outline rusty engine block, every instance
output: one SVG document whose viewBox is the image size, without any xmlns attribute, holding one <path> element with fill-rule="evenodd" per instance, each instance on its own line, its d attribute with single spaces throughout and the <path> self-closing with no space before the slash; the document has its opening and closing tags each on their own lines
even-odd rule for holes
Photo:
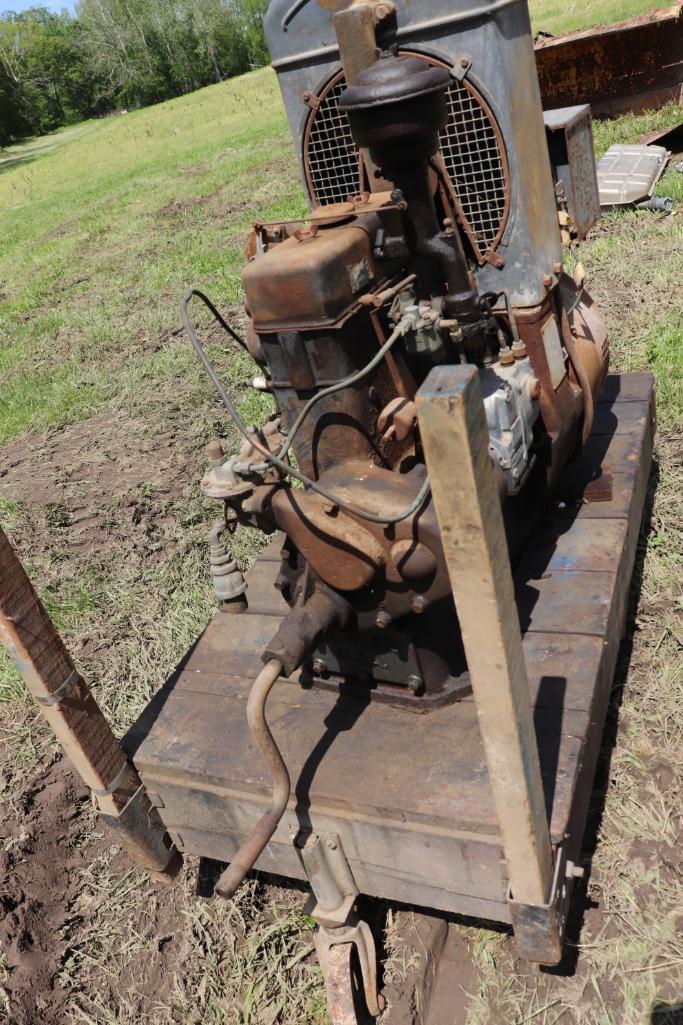
<svg viewBox="0 0 683 1025">
<path fill-rule="evenodd" d="M 605 331 L 589 297 L 562 269 L 559 229 L 525 4 L 515 2 L 515 18 L 525 11 L 516 71 L 526 98 L 504 150 L 511 183 L 508 233 L 489 248 L 474 236 L 439 149 L 450 114 L 453 82 L 472 70 L 469 56 L 450 68 L 448 61 L 400 51 L 390 40 L 400 14 L 391 4 L 371 5 L 380 48 L 355 35 L 356 5 L 333 17 L 348 86 L 338 96 L 338 110 L 348 124 L 370 189 L 315 206 L 306 224 L 257 224 L 248 242 L 243 282 L 250 325 L 245 345 L 263 371 L 261 386 L 272 392 L 278 412 L 259 430 L 247 428 L 214 375 L 214 380 L 245 438 L 239 454 L 227 457 L 216 443 L 203 487 L 206 494 L 223 501 L 229 520 L 267 532 L 285 532 L 277 586 L 291 609 L 262 657 L 308 685 L 361 689 L 373 700 L 387 700 L 425 711 L 468 692 L 468 680 L 413 399 L 421 383 L 436 364 L 466 362 L 478 365 L 489 433 L 489 443 L 513 561 L 533 523 L 533 517 L 574 451 L 590 433 L 594 404 L 609 363 Z M 220 591 L 228 609 L 244 607 L 244 587 L 226 553 L 232 584 Z M 507 97 L 499 96 L 486 109 L 502 111 Z M 486 186 L 486 161 L 479 171 Z"/>
</svg>

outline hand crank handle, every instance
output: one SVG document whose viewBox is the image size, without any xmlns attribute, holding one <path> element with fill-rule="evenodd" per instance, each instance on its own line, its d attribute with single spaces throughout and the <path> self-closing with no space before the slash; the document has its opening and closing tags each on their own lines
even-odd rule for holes
<svg viewBox="0 0 683 1025">
<path fill-rule="evenodd" d="M 285 763 L 269 729 L 265 716 L 265 705 L 270 692 L 283 670 L 283 663 L 278 659 L 270 659 L 260 672 L 253 685 L 247 702 L 247 718 L 251 732 L 270 770 L 273 780 L 271 808 L 259 819 L 251 833 L 241 846 L 229 866 L 221 875 L 215 887 L 215 893 L 227 899 L 232 898 L 272 837 L 286 809 L 291 789 L 290 778 Z"/>
</svg>

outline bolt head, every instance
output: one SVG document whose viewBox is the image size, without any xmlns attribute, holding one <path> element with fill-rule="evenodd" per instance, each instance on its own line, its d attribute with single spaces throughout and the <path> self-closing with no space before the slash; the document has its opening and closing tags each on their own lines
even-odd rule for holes
<svg viewBox="0 0 683 1025">
<path fill-rule="evenodd" d="M 462 68 L 466 68 L 468 67 L 470 62 L 468 58 L 466 57 L 462 57 L 460 61 L 460 64 Z"/>
<path fill-rule="evenodd" d="M 312 662 L 312 668 L 313 672 L 317 675 L 323 675 L 327 670 L 327 666 L 324 660 L 317 658 Z"/>
<path fill-rule="evenodd" d="M 375 626 L 380 629 L 386 628 L 391 622 L 391 617 L 389 613 L 384 610 L 380 610 L 377 614 L 375 621 Z"/>
<path fill-rule="evenodd" d="M 426 597 L 423 595 L 417 595 L 413 597 L 412 606 L 412 611 L 417 614 L 421 614 L 426 608 L 428 603 Z"/>
<path fill-rule="evenodd" d="M 563 264 L 560 262 L 556 262 L 553 266 L 553 271 L 555 275 L 560 275 L 563 271 Z"/>
<path fill-rule="evenodd" d="M 553 276 L 550 274 L 546 274 L 543 279 L 543 283 L 546 288 L 550 288 L 553 283 Z"/>
<path fill-rule="evenodd" d="M 336 850 L 337 848 L 337 842 L 331 838 L 326 841 L 326 845 L 329 850 Z"/>
</svg>

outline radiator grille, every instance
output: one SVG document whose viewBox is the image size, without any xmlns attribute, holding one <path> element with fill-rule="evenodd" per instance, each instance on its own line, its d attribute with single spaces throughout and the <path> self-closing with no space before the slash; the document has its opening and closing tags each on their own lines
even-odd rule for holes
<svg viewBox="0 0 683 1025">
<path fill-rule="evenodd" d="M 507 211 L 508 191 L 507 170 L 493 117 L 480 96 L 468 85 L 453 80 L 448 92 L 449 119 L 441 137 L 441 153 L 453 188 L 461 203 L 463 211 L 481 252 L 495 248 L 503 229 Z"/>
<path fill-rule="evenodd" d="M 453 79 L 448 92 L 449 119 L 441 137 L 441 152 L 448 179 L 447 183 L 459 200 L 469 227 L 468 235 L 481 255 L 496 248 L 504 229 L 509 207 L 509 174 L 503 140 L 493 115 L 480 93 L 468 82 Z M 319 96 L 319 107 L 311 112 L 304 139 L 304 162 L 311 199 L 317 206 L 342 201 L 362 189 L 357 148 L 353 141 L 347 116 L 338 109 L 339 99 L 346 84 L 343 73 L 339 72 L 328 83 Z"/>
<path fill-rule="evenodd" d="M 339 110 L 339 99 L 346 86 L 344 75 L 339 73 L 320 95 L 318 109 L 313 111 L 307 127 L 305 147 L 306 170 L 312 199 L 319 205 L 343 201 L 350 195 L 354 195 L 361 191 L 358 151 L 353 140 L 347 115 Z"/>
</svg>

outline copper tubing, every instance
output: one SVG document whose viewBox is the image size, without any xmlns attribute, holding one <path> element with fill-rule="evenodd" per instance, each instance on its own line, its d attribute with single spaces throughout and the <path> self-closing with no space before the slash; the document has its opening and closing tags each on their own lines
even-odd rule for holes
<svg viewBox="0 0 683 1025">
<path fill-rule="evenodd" d="M 584 417 L 582 435 L 582 445 L 585 446 L 592 432 L 594 413 L 594 400 L 590 383 L 573 337 L 567 313 L 564 304 L 559 300 L 563 341 L 575 374 L 582 391 L 584 399 Z"/>
<path fill-rule="evenodd" d="M 270 731 L 265 716 L 265 707 L 269 694 L 282 672 L 283 666 L 279 659 L 270 659 L 257 677 L 251 689 L 247 704 L 247 719 L 253 737 L 270 770 L 273 780 L 271 805 L 269 810 L 259 819 L 251 833 L 243 843 L 229 866 L 221 876 L 214 891 L 226 899 L 232 898 L 272 837 L 287 806 L 291 787 L 289 774 L 283 759 Z"/>
</svg>

